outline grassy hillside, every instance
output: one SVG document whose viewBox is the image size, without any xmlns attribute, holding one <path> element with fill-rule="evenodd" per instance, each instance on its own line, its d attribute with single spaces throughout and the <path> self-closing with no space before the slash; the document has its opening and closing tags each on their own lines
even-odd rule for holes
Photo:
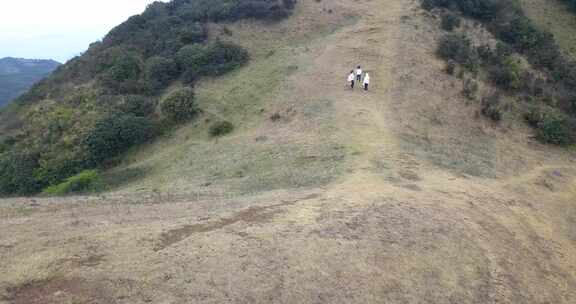
<svg viewBox="0 0 576 304">
<path fill-rule="evenodd" d="M 513 111 L 522 116 L 529 125 L 536 129 L 536 137 L 542 142 L 566 146 L 576 143 L 576 60 L 559 45 L 553 34 L 530 19 L 521 5 L 515 1 L 493 1 L 479 2 L 465 1 L 423 0 L 423 7 L 429 10 L 438 9 L 442 28 L 450 33 L 444 36 L 437 51 L 438 55 L 447 61 L 447 73 L 454 75 L 457 71 L 462 78 L 466 75 L 464 93 L 469 99 L 481 102 L 481 114 L 497 122 L 502 121 L 504 113 Z M 482 23 L 489 34 L 490 38 L 480 39 L 466 27 L 460 27 L 460 16 Z M 479 92 L 479 82 L 483 82 L 498 90 L 490 92 Z M 566 46 L 570 42 L 563 42 Z"/>
<path fill-rule="evenodd" d="M 113 167 L 119 157 L 128 149 L 174 129 L 177 125 L 199 118 L 205 110 L 198 106 L 193 88 L 195 83 L 201 79 L 219 77 L 244 65 L 249 61 L 249 52 L 235 44 L 222 42 L 229 31 L 208 33 L 209 24 L 227 23 L 245 19 L 259 19 L 271 24 L 288 16 L 294 7 L 293 0 L 238 0 L 232 1 L 176 0 L 168 3 L 157 2 L 150 5 L 143 14 L 132 17 L 114 29 L 100 42 L 95 43 L 81 56 L 71 60 L 18 99 L 14 106 L 2 113 L 0 141 L 0 192 L 5 195 L 35 193 L 47 186 L 56 184 L 86 169 Z"/>
<path fill-rule="evenodd" d="M 568 1 L 564 1 L 560 0 L 556 1 L 532 0 L 522 0 L 520 2 L 527 15 L 540 27 L 549 31 L 554 34 L 558 43 L 565 51 L 570 53 L 576 59 L 576 35 L 574 34 L 576 31 L 576 9 L 572 8 L 567 5 Z"/>
<path fill-rule="evenodd" d="M 92 195 L 0 199 L 0 303 L 136 303 L 343 303 L 576 304 L 576 198 L 576 174 L 574 153 L 562 146 L 544 144 L 535 138 L 538 131 L 525 122 L 522 94 L 494 85 L 491 66 L 482 61 L 473 75 L 467 62 L 450 64 L 437 53 L 450 32 L 442 28 L 443 13 L 457 14 L 461 25 L 452 32 L 465 35 L 475 47 L 488 43 L 495 49 L 499 38 L 477 20 L 446 9 L 423 10 L 418 0 L 300 1 L 290 17 L 271 23 L 247 19 L 224 24 L 207 24 L 208 36 L 220 35 L 222 41 L 244 48 L 252 59 L 243 66 L 218 77 L 202 77 L 195 82 L 194 95 L 202 116 L 169 129 L 153 141 L 129 149 L 102 173 L 104 180 L 116 181 L 114 191 Z M 345 80 L 350 69 L 360 63 L 373 79 L 369 91 L 351 90 Z M 484 111 L 482 98 L 500 92 L 502 111 Z M 90 170 L 48 191 L 81 185 L 96 175 Z M 234 132 L 213 138 L 210 127 L 225 120 L 234 124 Z M 162 94 L 169 95 L 183 87 L 182 82 L 175 81 Z M 514 52 L 523 69 L 529 67 L 525 54 Z M 478 84 L 478 91 L 470 90 L 471 78 Z M 517 61 L 504 60 L 513 67 Z"/>
<path fill-rule="evenodd" d="M 60 65 L 58 62 L 50 60 L 35 60 L 11 58 L 2 58 L 0 61 L 0 108 L 23 93 L 34 84 L 44 78 Z"/>
</svg>

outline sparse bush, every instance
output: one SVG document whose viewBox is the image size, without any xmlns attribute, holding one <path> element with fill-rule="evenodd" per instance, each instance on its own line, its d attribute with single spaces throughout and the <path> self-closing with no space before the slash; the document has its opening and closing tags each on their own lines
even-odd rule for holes
<svg viewBox="0 0 576 304">
<path fill-rule="evenodd" d="M 437 52 L 440 57 L 447 60 L 452 60 L 463 65 L 467 69 L 474 72 L 476 71 L 479 65 L 479 59 L 477 54 L 475 50 L 472 46 L 470 40 L 466 36 L 459 34 L 450 34 L 443 37 L 438 47 Z"/>
<path fill-rule="evenodd" d="M 421 3 L 422 8 L 428 11 L 429 11 L 435 8 L 436 6 L 436 1 L 432 0 L 422 0 Z"/>
<path fill-rule="evenodd" d="M 565 144 L 574 140 L 575 125 L 571 118 L 561 112 L 576 110 L 572 104 L 576 94 L 576 62 L 562 53 L 552 34 L 537 28 L 530 19 L 526 17 L 518 0 L 422 0 L 422 4 L 425 9 L 441 8 L 455 11 L 465 16 L 474 18 L 484 23 L 487 29 L 500 39 L 494 51 L 488 46 L 478 48 L 474 51 L 488 69 L 489 78 L 498 86 L 504 89 L 518 91 L 523 94 L 530 94 L 539 98 L 550 97 L 551 102 L 546 111 L 530 111 L 525 118 L 538 132 L 538 137 L 541 141 L 556 144 Z M 446 60 L 454 60 L 466 68 L 474 67 L 474 60 L 467 60 L 475 55 L 469 51 L 469 43 L 464 38 L 448 34 L 440 43 L 438 54 Z M 496 120 L 501 119 L 500 107 L 492 101 L 484 101 L 482 113 Z M 540 70 L 536 73 L 524 71 L 518 61 L 514 60 L 515 53 L 525 56 L 530 66 Z M 556 106 L 557 110 L 549 110 Z"/>
<path fill-rule="evenodd" d="M 226 121 L 223 121 L 215 123 L 209 128 L 209 132 L 212 137 L 217 137 L 225 135 L 231 133 L 234 129 L 234 125 L 230 122 Z"/>
<path fill-rule="evenodd" d="M 524 74 L 524 83 L 526 90 L 527 93 L 533 96 L 538 97 L 542 97 L 545 93 L 547 86 L 546 80 L 541 77 L 534 74 L 534 73 L 529 72 Z"/>
<path fill-rule="evenodd" d="M 496 45 L 495 56 L 495 63 L 500 63 L 504 62 L 506 58 L 508 58 L 514 54 L 514 49 L 509 45 L 505 43 L 499 41 Z"/>
<path fill-rule="evenodd" d="M 445 68 L 446 73 L 450 75 L 454 75 L 456 71 L 457 66 L 456 62 L 452 60 L 448 60 L 447 64 L 446 65 L 446 70 Z"/>
<path fill-rule="evenodd" d="M 504 60 L 503 64 L 498 66 L 493 66 L 490 70 L 490 77 L 493 82 L 498 86 L 504 89 L 511 90 L 516 90 L 520 88 L 522 84 L 521 69 L 519 64 L 513 57 L 509 57 Z"/>
<path fill-rule="evenodd" d="M 191 119 L 197 114 L 199 110 L 196 105 L 195 100 L 195 96 L 193 90 L 188 88 L 183 88 L 175 91 L 171 93 L 166 97 L 162 100 L 161 107 L 162 115 L 167 119 L 173 122 L 179 123 L 184 122 Z"/>
<path fill-rule="evenodd" d="M 478 93 L 479 87 L 478 82 L 472 79 L 466 79 L 464 82 L 463 90 L 463 94 L 467 99 L 471 100 L 475 100 L 476 98 L 476 94 Z"/>
<path fill-rule="evenodd" d="M 450 13 L 447 13 L 442 15 L 441 22 L 441 28 L 447 31 L 452 31 L 457 28 L 460 27 L 461 22 L 460 17 L 454 14 Z"/>
<path fill-rule="evenodd" d="M 280 113 L 277 112 L 275 113 L 274 114 L 270 116 L 270 120 L 274 122 L 276 122 L 283 118 L 282 117 Z"/>
<path fill-rule="evenodd" d="M 100 165 L 105 161 L 122 153 L 132 146 L 145 142 L 152 138 L 154 134 L 154 129 L 152 124 L 147 118 L 134 116 L 129 114 L 116 114 L 99 121 L 84 139 L 83 144 L 88 155 L 88 165 L 92 167 Z"/>
<path fill-rule="evenodd" d="M 484 116 L 489 118 L 494 121 L 497 122 L 501 121 L 502 117 L 502 112 L 500 108 L 500 98 L 498 95 L 494 95 L 483 99 L 481 112 Z"/>
<path fill-rule="evenodd" d="M 61 195 L 77 193 L 83 193 L 98 192 L 104 190 L 105 186 L 104 182 L 97 170 L 85 170 L 78 174 L 67 179 L 62 183 L 45 188 L 42 193 L 46 195 Z"/>
<path fill-rule="evenodd" d="M 496 57 L 495 53 L 490 46 L 486 45 L 480 45 L 476 50 L 480 59 L 484 62 L 489 63 L 494 62 Z"/>
</svg>

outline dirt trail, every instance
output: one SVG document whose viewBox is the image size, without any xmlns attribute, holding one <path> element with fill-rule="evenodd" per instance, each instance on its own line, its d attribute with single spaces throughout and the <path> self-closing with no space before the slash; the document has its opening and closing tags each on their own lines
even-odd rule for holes
<svg viewBox="0 0 576 304">
<path fill-rule="evenodd" d="M 391 120 L 386 108 L 392 99 L 389 93 L 394 83 L 392 62 L 396 55 L 398 38 L 394 36 L 399 34 L 397 26 L 400 22 L 399 16 L 403 16 L 408 13 L 407 7 L 399 1 L 377 2 L 368 10 L 373 13 L 369 14 L 354 27 L 342 33 L 341 37 L 334 37 L 339 40 L 334 43 L 334 48 L 341 51 L 336 54 L 326 54 L 325 58 L 346 58 L 343 63 L 337 67 L 339 71 L 345 71 L 349 67 L 353 67 L 357 64 L 362 64 L 367 72 L 371 73 L 372 85 L 369 92 L 363 92 L 360 85 L 353 91 L 347 91 L 343 94 L 337 95 L 333 93 L 331 97 L 338 101 L 337 105 L 338 111 L 337 120 L 342 132 L 342 141 L 347 143 L 353 149 L 359 150 L 359 154 L 356 158 L 353 171 L 342 184 L 336 185 L 331 191 L 368 194 L 379 190 L 383 181 L 370 171 L 377 160 L 381 160 L 383 151 L 388 161 L 392 161 L 399 152 L 397 141 L 390 128 Z M 326 87 L 327 92 L 334 92 L 332 88 Z M 327 52 L 333 51 L 329 48 Z M 319 67 L 328 65 L 317 65 Z"/>
<path fill-rule="evenodd" d="M 441 64 L 433 57 L 435 21 L 418 9 L 415 0 L 334 0 L 330 5 L 361 17 L 355 24 L 345 26 L 306 46 L 310 51 L 301 59 L 303 67 L 287 79 L 289 89 L 278 97 L 300 101 L 294 104 L 296 113 L 308 101 L 327 100 L 334 107 L 332 135 L 347 151 L 345 173 L 327 186 L 309 189 L 269 191 L 258 195 L 207 200 L 168 202 L 159 197 L 152 203 L 141 203 L 137 199 L 114 204 L 111 196 L 79 202 L 72 198 L 51 204 L 23 199 L 15 202 L 27 208 L 13 208 L 9 216 L 2 214 L 0 225 L 0 304 L 13 303 L 332 303 L 543 304 L 576 304 L 576 171 L 560 152 L 552 158 L 543 150 L 522 158 L 523 172 L 503 178 L 467 174 L 485 145 L 495 154 L 509 147 L 516 153 L 528 153 L 528 148 L 513 150 L 508 141 L 482 133 L 470 110 L 458 97 L 458 86 L 442 72 Z M 372 89 L 368 92 L 346 89 L 346 73 L 360 63 L 372 76 Z M 322 2 L 302 1 L 297 21 L 315 17 Z M 456 142 L 443 150 L 410 142 L 420 135 L 426 144 Z M 448 160 L 464 157 L 450 163 L 434 162 L 442 151 Z M 486 160 L 487 171 L 508 172 Z M 488 137 L 492 140 L 475 147 L 475 139 Z M 428 118 L 440 105 L 446 110 L 432 114 L 447 116 Z M 285 128 L 302 128 L 299 120 Z M 468 150 L 458 150 L 464 144 Z"/>
<path fill-rule="evenodd" d="M 394 162 L 400 152 L 396 137 L 392 132 L 390 114 L 386 109 L 391 99 L 390 93 L 394 82 L 393 60 L 397 55 L 400 17 L 410 13 L 409 6 L 401 1 L 362 1 L 361 20 L 354 25 L 346 28 L 325 39 L 314 55 L 315 59 L 308 69 L 315 72 L 297 76 L 297 92 L 305 92 L 304 98 L 314 100 L 323 98 L 333 100 L 336 111 L 334 119 L 337 126 L 337 140 L 355 154 L 348 169 L 349 173 L 332 185 L 325 195 L 329 196 L 349 193 L 356 196 L 382 192 L 380 187 L 384 185 L 382 178 L 372 170 L 378 160 L 382 160 L 383 153 L 386 162 Z M 357 84 L 354 90 L 346 88 L 346 74 L 360 64 L 366 72 L 371 73 L 372 81 L 370 91 L 364 92 L 361 84 Z"/>
</svg>

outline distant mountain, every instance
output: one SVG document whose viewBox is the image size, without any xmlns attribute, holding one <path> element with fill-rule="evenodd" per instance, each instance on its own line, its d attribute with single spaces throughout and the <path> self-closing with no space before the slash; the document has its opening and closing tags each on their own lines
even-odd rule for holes
<svg viewBox="0 0 576 304">
<path fill-rule="evenodd" d="M 0 59 L 0 108 L 23 93 L 33 85 L 56 69 L 61 64 L 53 60 L 46 60 L 24 59 L 7 57 Z"/>
</svg>

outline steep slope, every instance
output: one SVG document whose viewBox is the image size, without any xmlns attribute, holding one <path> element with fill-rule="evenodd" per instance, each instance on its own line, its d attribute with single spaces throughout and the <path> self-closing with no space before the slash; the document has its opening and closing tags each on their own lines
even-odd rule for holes
<svg viewBox="0 0 576 304">
<path fill-rule="evenodd" d="M 572 152 L 537 143 L 526 126 L 512 121 L 497 125 L 477 115 L 478 107 L 461 96 L 462 80 L 444 73 L 445 63 L 434 56 L 439 36 L 438 20 L 410 0 L 356 1 L 336 0 L 329 2 L 301 1 L 292 18 L 262 30 L 259 23 L 245 21 L 234 24 L 229 39 L 247 47 L 254 61 L 246 67 L 222 78 L 199 81 L 196 89 L 200 100 L 212 116 L 236 122 L 241 128 L 231 136 L 211 141 L 205 135 L 206 121 L 191 123 L 164 139 L 132 153 L 110 178 L 133 179 L 115 192 L 97 197 L 72 197 L 64 199 L 11 199 L 1 203 L 0 270 L 5 274 L 0 280 L 6 303 L 61 303 L 66 301 L 112 303 L 573 303 L 576 299 L 576 231 L 576 172 Z M 370 92 L 349 91 L 344 80 L 349 69 L 360 63 L 372 74 L 373 88 Z"/>
<path fill-rule="evenodd" d="M 154 2 L 141 14 L 132 17 L 112 30 L 101 41 L 93 43 L 85 53 L 71 60 L 16 100 L 13 107 L 0 113 L 0 195 L 30 195 L 49 190 L 83 171 L 111 167 L 130 148 L 152 140 L 159 135 L 177 129 L 178 125 L 194 119 L 200 119 L 203 109 L 197 106 L 193 87 L 202 78 L 216 78 L 245 65 L 250 59 L 248 53 L 239 46 L 221 41 L 226 31 L 208 34 L 207 30 L 210 24 L 224 24 L 243 19 L 259 20 L 272 24 L 289 16 L 294 6 L 294 0 L 176 0 L 168 2 Z"/>
<path fill-rule="evenodd" d="M 569 52 L 576 57 L 576 38 L 573 33 L 573 29 L 576 28 L 576 18 L 574 18 L 574 11 L 570 11 L 569 7 L 560 1 L 525 0 L 521 1 L 521 3 L 527 14 L 540 26 L 553 33 L 557 39 L 558 43 L 563 47 L 566 52 Z"/>
<path fill-rule="evenodd" d="M 4 106 L 10 101 L 23 93 L 34 84 L 49 74 L 60 65 L 58 62 L 51 60 L 38 60 L 11 58 L 8 57 L 0 59 L 0 107 Z"/>
</svg>

